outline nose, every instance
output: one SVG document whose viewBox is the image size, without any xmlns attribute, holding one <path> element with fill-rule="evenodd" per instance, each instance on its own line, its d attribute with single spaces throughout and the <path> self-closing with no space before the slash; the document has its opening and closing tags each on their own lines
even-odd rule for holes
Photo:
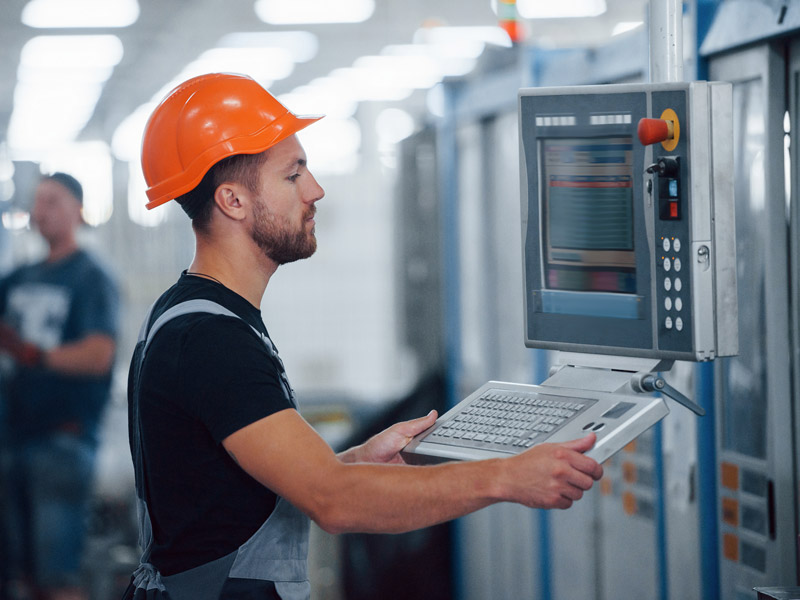
<svg viewBox="0 0 800 600">
<path fill-rule="evenodd" d="M 306 202 L 310 203 L 314 203 L 320 200 L 324 197 L 325 193 L 324 189 L 320 185 L 312 174 L 308 171 L 309 179 L 309 184 L 305 194 Z"/>
</svg>

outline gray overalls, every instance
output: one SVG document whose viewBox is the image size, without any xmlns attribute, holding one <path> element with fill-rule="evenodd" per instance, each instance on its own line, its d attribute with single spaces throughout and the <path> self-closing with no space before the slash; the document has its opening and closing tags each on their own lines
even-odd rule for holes
<svg viewBox="0 0 800 600">
<path fill-rule="evenodd" d="M 307 566 L 309 519 L 285 499 L 278 497 L 274 510 L 267 520 L 254 535 L 234 552 L 217 560 L 171 576 L 162 576 L 149 562 L 153 536 L 146 499 L 147 488 L 143 462 L 139 416 L 139 381 L 145 354 L 153 338 L 162 326 L 171 319 L 185 314 L 202 312 L 241 318 L 213 301 L 197 299 L 184 302 L 167 309 L 148 329 L 150 314 L 145 319 L 134 354 L 133 386 L 130 410 L 131 443 L 135 469 L 139 522 L 139 542 L 143 550 L 140 567 L 135 571 L 131 588 L 135 600 L 167 597 L 173 600 L 218 600 L 227 581 L 237 579 L 237 590 L 241 590 L 242 580 L 271 581 L 282 600 L 307 600 L 310 596 Z M 281 361 L 269 338 L 252 328 L 263 342 L 279 368 L 284 393 L 295 408 L 296 403 Z"/>
</svg>

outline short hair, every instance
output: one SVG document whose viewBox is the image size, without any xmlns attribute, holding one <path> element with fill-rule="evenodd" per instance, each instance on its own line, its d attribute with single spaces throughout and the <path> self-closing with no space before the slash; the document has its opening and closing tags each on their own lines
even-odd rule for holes
<svg viewBox="0 0 800 600">
<path fill-rule="evenodd" d="M 175 199 L 192 221 L 192 226 L 195 231 L 202 232 L 207 230 L 213 213 L 215 191 L 222 183 L 229 181 L 240 183 L 253 193 L 257 192 L 260 184 L 260 168 L 267 159 L 268 150 L 255 154 L 238 154 L 223 159 L 211 167 L 201 181 L 194 189 Z"/>
<path fill-rule="evenodd" d="M 79 181 L 74 177 L 66 173 L 60 172 L 55 172 L 42 177 L 42 181 L 46 181 L 50 180 L 55 181 L 60 184 L 69 191 L 71 195 L 77 199 L 83 205 L 83 188 Z"/>
</svg>

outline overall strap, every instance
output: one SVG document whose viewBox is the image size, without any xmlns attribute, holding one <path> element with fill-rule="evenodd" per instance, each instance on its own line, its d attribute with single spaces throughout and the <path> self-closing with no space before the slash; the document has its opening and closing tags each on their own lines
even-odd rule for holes
<svg viewBox="0 0 800 600">
<path fill-rule="evenodd" d="M 240 316 L 219 304 L 213 301 L 204 299 L 193 299 L 178 304 L 165 311 L 149 328 L 149 333 L 147 327 L 152 311 L 151 307 L 140 334 L 139 341 L 146 340 L 142 354 L 142 361 L 146 351 L 155 335 L 166 323 L 173 319 L 187 314 L 198 313 L 206 313 L 237 318 L 245 322 Z M 251 329 L 262 342 L 273 360 L 277 363 L 281 386 L 285 396 L 292 405 L 296 407 L 294 392 L 290 384 L 282 361 L 274 345 L 269 337 L 265 335 L 252 325 L 248 324 Z"/>
<path fill-rule="evenodd" d="M 142 562 L 146 563 L 149 559 L 153 540 L 152 527 L 146 500 L 148 493 L 144 467 L 139 411 L 139 396 L 141 371 L 148 348 L 155 336 L 166 323 L 180 316 L 196 313 L 206 313 L 243 319 L 228 309 L 213 301 L 204 299 L 193 299 L 178 304 L 169 308 L 151 324 L 150 323 L 155 304 L 150 307 L 139 334 L 133 361 L 133 391 L 129 410 L 131 446 L 135 468 L 138 502 L 139 543 L 143 550 Z M 253 332 L 262 340 L 273 359 L 280 360 L 274 347 L 268 338 L 251 325 L 249 325 Z M 287 398 L 294 404 L 292 391 L 284 370 L 280 369 L 283 391 Z"/>
</svg>

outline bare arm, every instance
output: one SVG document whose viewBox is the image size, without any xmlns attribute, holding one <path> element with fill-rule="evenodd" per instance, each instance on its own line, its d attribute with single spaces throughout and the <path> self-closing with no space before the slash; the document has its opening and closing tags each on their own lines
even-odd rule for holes
<svg viewBox="0 0 800 600">
<path fill-rule="evenodd" d="M 106 374 L 111 370 L 115 348 L 115 343 L 112 337 L 105 334 L 96 333 L 74 342 L 67 343 L 44 352 L 42 360 L 44 366 L 50 369 L 66 375 L 93 375 L 97 376 Z"/>
<path fill-rule="evenodd" d="M 14 329 L 5 323 L 0 322 L 0 352 L 8 353 L 19 363 L 26 366 L 42 366 L 65 375 L 84 376 L 97 376 L 107 374 L 112 368 L 115 349 L 114 339 L 106 333 L 91 333 L 81 339 L 45 351 L 30 342 L 24 341 Z"/>
<path fill-rule="evenodd" d="M 511 458 L 420 467 L 397 464 L 348 463 L 343 461 L 366 456 L 365 448 L 371 443 L 338 457 L 295 410 L 285 410 L 253 423 L 224 439 L 223 444 L 245 471 L 307 514 L 327 531 L 398 532 L 413 530 L 456 518 L 497 502 L 509 501 L 540 508 L 567 508 L 603 474 L 599 463 L 581 454 L 594 443 L 594 435 L 566 444 L 554 445 L 544 444 Z M 403 424 L 398 424 L 390 436 L 397 439 Z M 411 428 L 417 429 L 430 419 L 430 414 Z"/>
</svg>

